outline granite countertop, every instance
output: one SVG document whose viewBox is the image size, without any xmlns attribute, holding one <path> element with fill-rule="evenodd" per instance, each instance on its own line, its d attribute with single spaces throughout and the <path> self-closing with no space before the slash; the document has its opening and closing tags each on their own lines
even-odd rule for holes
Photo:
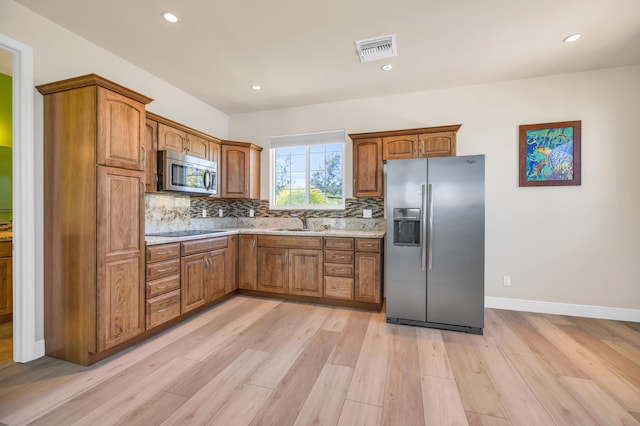
<svg viewBox="0 0 640 426">
<path fill-rule="evenodd" d="M 146 245 L 152 245 L 216 237 L 237 234 L 252 234 L 275 235 L 302 236 L 344 237 L 367 238 L 383 238 L 385 235 L 385 231 L 370 231 L 342 229 L 313 229 L 307 230 L 297 229 L 265 228 L 227 228 L 214 230 L 211 234 L 204 234 L 180 237 L 171 237 L 145 236 Z"/>
</svg>

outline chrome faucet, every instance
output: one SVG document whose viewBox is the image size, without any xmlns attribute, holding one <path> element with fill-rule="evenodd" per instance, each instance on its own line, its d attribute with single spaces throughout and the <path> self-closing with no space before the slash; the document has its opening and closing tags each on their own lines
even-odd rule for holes
<svg viewBox="0 0 640 426">
<path fill-rule="evenodd" d="M 307 229 L 307 221 L 306 212 L 301 213 L 303 214 L 291 214 L 292 217 L 296 217 L 301 220 L 302 224 L 302 229 Z"/>
</svg>

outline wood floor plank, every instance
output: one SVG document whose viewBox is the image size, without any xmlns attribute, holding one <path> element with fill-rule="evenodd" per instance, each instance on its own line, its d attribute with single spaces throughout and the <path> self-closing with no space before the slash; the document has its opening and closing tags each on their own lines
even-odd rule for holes
<svg viewBox="0 0 640 426">
<path fill-rule="evenodd" d="M 239 386 L 245 381 L 246 377 L 268 357 L 269 353 L 255 350 L 247 349 L 233 362 L 171 415 L 161 424 L 168 425 L 206 424 L 212 421 L 216 412 L 221 408 Z M 171 392 L 171 388 L 167 388 L 166 391 Z"/>
<path fill-rule="evenodd" d="M 574 364 L 567 356 L 550 342 L 541 334 L 517 311 L 495 310 L 496 315 L 503 322 L 503 326 L 512 330 L 526 346 L 524 351 L 511 350 L 511 348 L 508 341 L 502 338 L 497 339 L 501 348 L 506 352 L 520 355 L 533 354 L 537 355 L 555 375 L 567 375 L 567 376 L 588 378 L 588 375 Z"/>
<path fill-rule="evenodd" d="M 328 315 L 321 328 L 327 331 L 331 331 L 342 332 L 349 318 L 352 311 L 346 308 L 333 308 Z"/>
<path fill-rule="evenodd" d="M 552 419 L 513 365 L 505 356 L 498 346 L 495 337 L 485 337 L 486 344 L 475 346 L 482 363 L 486 368 L 489 376 L 499 396 L 503 406 L 507 413 L 508 417 L 514 424 L 547 426 L 554 423 Z"/>
<path fill-rule="evenodd" d="M 608 345 L 579 328 L 574 326 L 564 326 L 560 325 L 559 328 L 566 334 L 581 345 L 593 353 L 615 372 L 624 376 L 627 381 L 637 388 L 640 394 L 640 369 L 637 364 Z"/>
<path fill-rule="evenodd" d="M 527 318 L 540 332 L 558 348 L 562 348 L 566 355 L 584 371 L 587 371 L 591 378 L 617 400 L 621 403 L 624 408 L 631 411 L 640 411 L 640 399 L 639 390 L 622 377 L 619 376 L 609 369 L 600 359 L 561 330 L 558 326 L 551 323 L 543 317 L 537 316 L 527 316 Z"/>
<path fill-rule="evenodd" d="M 448 379 L 453 379 L 453 375 L 449 364 L 448 357 L 442 336 L 442 332 L 438 330 L 419 327 L 416 331 L 421 374 Z"/>
<path fill-rule="evenodd" d="M 633 342 L 634 346 L 640 347 L 640 327 L 637 329 L 628 326 L 629 323 L 600 319 L 591 319 L 597 322 L 600 326 L 610 331 L 615 337 L 629 342 Z"/>
<path fill-rule="evenodd" d="M 391 338 L 383 410 L 382 425 L 425 425 L 421 378 L 419 374 L 420 367 L 415 327 L 400 325 L 390 325 Z"/>
<path fill-rule="evenodd" d="M 473 412 L 467 410 L 466 413 L 467 419 L 469 426 L 510 426 L 513 424 L 507 419 L 501 418 Z"/>
<path fill-rule="evenodd" d="M 431 425 L 435 426 L 446 425 L 467 425 L 468 423 L 459 393 L 455 381 L 451 378 L 443 378 L 424 375 L 421 377 L 422 383 L 422 392 L 424 408 L 424 419 L 427 426 Z"/>
<path fill-rule="evenodd" d="M 299 412 L 336 343 L 339 337 L 339 333 L 319 330 L 312 338 L 289 371 L 272 394 L 254 420 L 251 425 L 274 425 L 283 426 L 293 424 Z"/>
<path fill-rule="evenodd" d="M 134 410 L 124 417 L 116 424 L 120 426 L 141 425 L 154 425 L 159 424 L 167 418 L 187 401 L 187 398 L 167 392 L 161 391 L 145 403 L 140 405 Z M 48 423 L 52 425 L 57 423 Z"/>
<path fill-rule="evenodd" d="M 251 309 L 244 312 L 222 327 L 216 330 L 211 332 L 203 343 L 193 350 L 183 356 L 186 358 L 198 361 L 203 361 L 215 352 L 228 340 L 236 336 L 260 319 L 269 311 L 273 309 L 282 302 L 266 299 L 255 303 Z"/>
<path fill-rule="evenodd" d="M 346 400 L 343 407 L 337 426 L 377 426 L 381 424 L 382 418 L 382 407 L 371 405 L 349 400 Z"/>
<path fill-rule="evenodd" d="M 597 425 L 596 421 L 570 393 L 566 392 L 566 388 L 561 384 L 557 378 L 536 355 L 519 355 L 507 354 L 507 357 L 511 359 L 513 364 L 541 403 L 549 414 L 558 425 Z"/>
<path fill-rule="evenodd" d="M 274 390 L 248 384 L 243 384 L 234 392 L 216 414 L 211 423 L 212 426 L 242 426 L 249 425 L 269 397 Z"/>
<path fill-rule="evenodd" d="M 507 417 L 496 390 L 486 371 L 486 367 L 480 360 L 474 346 L 473 340 L 482 341 L 482 336 L 472 336 L 454 332 L 442 332 L 452 372 L 457 384 L 465 410 L 490 416 L 503 418 Z"/>
<path fill-rule="evenodd" d="M 634 412 L 628 412 L 637 420 L 640 424 L 640 413 Z"/>
<path fill-rule="evenodd" d="M 382 407 L 384 402 L 384 392 L 387 376 L 387 369 L 389 353 L 389 336 L 386 329 L 391 326 L 386 324 L 386 317 L 378 314 L 373 314 L 363 342 L 361 352 L 357 362 L 347 397 L 350 400 Z"/>
<path fill-rule="evenodd" d="M 633 330 L 638 333 L 640 333 L 640 322 L 633 322 L 625 321 L 621 321 L 618 323 Z"/>
<path fill-rule="evenodd" d="M 70 364 L 64 361 L 51 358 L 48 358 L 48 362 L 40 362 L 39 364 L 27 369 L 22 369 L 18 368 L 14 370 L 16 372 L 0 382 L 0 401 L 3 395 L 14 392 L 21 387 L 45 378 L 51 375 L 54 370 L 61 370 L 65 371 L 69 368 L 73 368 Z M 0 404 L 0 413 L 2 409 Z"/>
<path fill-rule="evenodd" d="M 356 367 L 357 362 L 365 335 L 368 327 L 371 315 L 369 312 L 357 311 L 352 311 L 347 322 L 333 351 L 329 358 L 328 362 L 354 368 Z"/>
<path fill-rule="evenodd" d="M 620 339 L 613 340 L 603 340 L 603 342 L 615 350 L 622 355 L 626 357 L 638 365 L 640 365 L 640 347 L 632 344 L 627 341 Z"/>
<path fill-rule="evenodd" d="M 258 370 L 251 375 L 247 382 L 259 386 L 275 389 L 290 369 L 295 363 L 298 357 L 310 340 L 320 328 L 326 319 L 328 312 L 324 310 L 314 310 L 310 311 L 305 311 L 305 318 L 297 324 L 291 324 L 287 329 L 287 340 L 282 342 L 279 346 Z"/>
<path fill-rule="evenodd" d="M 594 382 L 588 379 L 565 377 L 560 377 L 560 381 L 567 387 L 599 424 L 604 425 L 611 425 L 615 424 L 626 425 L 640 425 L 640 423 Z"/>
<path fill-rule="evenodd" d="M 302 426 L 313 425 L 323 425 L 332 426 L 338 423 L 353 372 L 353 368 L 327 362 L 318 377 L 295 421 L 294 425 Z"/>
<path fill-rule="evenodd" d="M 87 415 L 73 423 L 80 425 L 113 424 L 117 423 L 124 417 L 135 410 L 139 407 L 147 404 L 155 398 L 157 394 L 170 384 L 184 372 L 193 366 L 197 362 L 183 358 L 176 358 L 155 371 L 143 379 L 127 387 L 112 395 L 106 402 L 99 406 Z M 68 421 L 63 422 L 68 424 Z"/>
</svg>

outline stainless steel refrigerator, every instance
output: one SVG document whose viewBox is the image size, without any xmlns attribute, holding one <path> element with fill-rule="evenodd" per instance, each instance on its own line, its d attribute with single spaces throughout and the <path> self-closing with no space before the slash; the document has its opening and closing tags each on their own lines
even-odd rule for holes
<svg viewBox="0 0 640 426">
<path fill-rule="evenodd" d="M 385 186 L 387 231 L 385 247 L 386 322 L 454 330 L 481 334 L 484 326 L 484 155 L 443 157 L 424 159 L 390 160 L 386 164 Z"/>
</svg>

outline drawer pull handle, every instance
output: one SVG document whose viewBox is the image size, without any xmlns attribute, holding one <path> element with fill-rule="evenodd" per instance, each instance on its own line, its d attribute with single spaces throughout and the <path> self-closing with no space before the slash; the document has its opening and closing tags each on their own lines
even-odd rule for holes
<svg viewBox="0 0 640 426">
<path fill-rule="evenodd" d="M 157 313 L 162 313 L 171 309 L 170 307 L 168 308 L 162 309 L 157 311 Z"/>
<path fill-rule="evenodd" d="M 162 252 L 157 252 L 158 256 L 159 255 L 171 254 L 173 252 L 169 251 L 164 251 Z"/>
<path fill-rule="evenodd" d="M 159 273 L 173 270 L 173 268 L 163 268 L 165 269 L 160 269 L 155 272 Z"/>
<path fill-rule="evenodd" d="M 167 288 L 171 286 L 171 284 L 165 284 L 167 285 L 158 286 L 158 289 L 163 289 Z"/>
</svg>

